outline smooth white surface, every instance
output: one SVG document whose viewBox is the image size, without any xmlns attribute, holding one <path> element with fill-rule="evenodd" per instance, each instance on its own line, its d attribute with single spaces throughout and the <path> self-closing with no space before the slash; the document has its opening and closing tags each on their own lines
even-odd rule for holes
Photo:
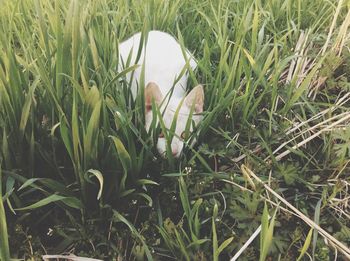
<svg viewBox="0 0 350 261">
<path fill-rule="evenodd" d="M 138 64 L 139 67 L 126 75 L 128 82 L 131 83 L 131 91 L 135 100 L 139 88 L 144 88 L 150 82 L 154 82 L 158 86 L 163 98 L 160 109 L 163 114 L 163 120 L 167 129 L 169 130 L 173 121 L 175 112 L 181 104 L 178 117 L 176 123 L 176 129 L 171 144 L 171 150 L 174 157 L 179 157 L 184 145 L 184 141 L 180 138 L 185 129 L 189 116 L 191 107 L 184 102 L 180 103 L 185 97 L 187 85 L 188 74 L 188 70 L 183 74 L 184 68 L 188 69 L 187 63 L 194 70 L 197 65 L 190 52 L 186 49 L 184 54 L 180 45 L 174 37 L 167 33 L 158 31 L 150 31 L 148 34 L 147 43 L 143 45 L 142 51 L 139 59 L 136 61 L 137 56 L 140 46 L 141 33 L 137 33 L 119 45 L 119 71 L 124 69 L 129 57 L 131 57 L 128 67 Z M 157 143 L 157 149 L 162 156 L 166 156 L 166 139 L 160 136 Z M 149 130 L 153 117 L 152 110 L 145 114 L 146 129 Z M 139 86 L 142 67 L 143 65 L 145 69 L 145 86 Z M 191 120 L 196 126 L 203 117 L 200 115 L 193 115 Z M 203 100 L 199 106 L 203 107 Z M 194 126 L 191 126 L 190 131 L 192 131 Z M 180 79 L 177 78 L 182 75 Z"/>
<path fill-rule="evenodd" d="M 168 94 L 173 86 L 175 80 L 181 73 L 186 64 L 186 60 L 182 52 L 181 47 L 174 37 L 167 33 L 159 31 L 151 31 L 148 33 L 147 44 L 143 44 L 142 52 L 139 60 L 136 62 L 137 55 L 139 50 L 140 44 L 141 33 L 137 33 L 119 45 L 119 51 L 121 60 L 119 64 L 119 70 L 123 69 L 122 65 L 127 62 L 129 55 L 131 55 L 131 60 L 129 66 L 136 64 L 140 65 L 134 72 L 133 80 L 131 86 L 134 99 L 136 96 L 138 83 L 139 83 L 143 62 L 145 66 L 145 85 L 150 82 L 154 82 L 159 86 L 164 97 Z M 187 83 L 188 74 L 186 72 L 175 85 L 172 97 L 182 98 L 185 94 Z M 193 71 L 197 65 L 192 56 L 186 49 L 186 56 Z M 126 76 L 130 82 L 131 73 Z"/>
</svg>

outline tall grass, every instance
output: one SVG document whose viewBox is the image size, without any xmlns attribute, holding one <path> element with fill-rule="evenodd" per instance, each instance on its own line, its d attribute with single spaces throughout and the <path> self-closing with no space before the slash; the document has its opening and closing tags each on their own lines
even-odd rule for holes
<svg viewBox="0 0 350 261">
<path fill-rule="evenodd" d="M 8 237 L 7 226 L 6 215 L 3 203 L 2 192 L 2 176 L 1 167 L 0 169 L 0 193 L 1 197 L 0 204 L 0 230 L 1 234 L 0 239 L 0 260 L 9 260 L 10 258 L 9 246 Z"/>
<path fill-rule="evenodd" d="M 134 244 L 129 244 L 130 237 L 120 232 L 122 247 L 112 249 L 122 255 L 132 255 L 152 259 L 148 239 L 136 228 L 148 219 L 139 215 L 130 202 L 139 202 L 143 206 L 155 206 L 159 221 L 156 225 L 162 239 L 161 247 L 155 247 L 156 253 L 188 259 L 204 255 L 217 261 L 221 252 L 237 250 L 242 243 L 234 239 L 233 232 L 226 234 L 224 227 L 246 236 L 250 229 L 243 232 L 233 224 L 241 218 L 234 213 L 242 203 L 248 215 L 261 215 L 263 211 L 257 199 L 226 188 L 219 180 L 228 178 L 244 185 L 244 180 L 235 174 L 242 173 L 239 167 L 241 160 L 275 182 L 277 189 L 289 196 L 302 185 L 301 198 L 323 199 L 326 203 L 323 208 L 334 206 L 332 200 L 346 190 L 326 182 L 329 178 L 348 170 L 348 99 L 340 97 L 349 90 L 346 71 L 348 59 L 342 46 L 348 42 L 348 8 L 344 2 L 322 0 L 244 1 L 223 0 L 215 1 L 105 0 L 94 1 L 66 0 L 44 1 L 43 0 L 3 1 L 0 13 L 0 158 L 3 170 L 2 187 L 6 189 L 5 209 L 8 215 L 15 213 L 30 223 L 41 213 L 58 225 L 65 223 L 68 228 L 74 227 L 79 232 L 67 234 L 68 229 L 60 233 L 64 247 L 92 242 L 95 235 L 90 225 L 94 224 L 96 230 L 108 231 L 105 241 L 108 246 L 115 222 L 132 232 Z M 186 147 L 180 160 L 160 158 L 154 146 L 160 126 L 154 126 L 152 135 L 148 135 L 144 127 L 142 91 L 134 101 L 124 76 L 136 67 L 131 67 L 118 73 L 118 44 L 135 32 L 142 31 L 145 38 L 151 29 L 163 30 L 175 36 L 181 44 L 192 52 L 198 61 L 198 70 L 190 73 L 189 89 L 201 82 L 205 90 L 205 114 L 197 134 L 199 147 Z M 180 197 L 181 213 L 174 214 L 158 195 L 171 195 L 173 188 Z M 163 223 L 164 212 L 175 220 L 178 215 L 187 223 L 167 230 Z M 219 206 L 223 217 L 217 220 L 218 203 L 222 196 L 229 206 Z M 188 174 L 184 181 L 182 175 L 186 167 L 204 175 Z M 319 191 L 315 180 L 335 193 Z M 203 181 L 207 186 L 197 193 L 189 188 L 201 186 Z M 267 246 L 262 246 L 261 260 L 269 254 Z M 65 217 L 61 224 L 56 214 L 57 210 Z M 0 219 L 5 221 L 5 214 L 0 212 Z M 310 212 L 313 207 L 309 204 L 305 209 Z M 5 244 L 0 253 L 7 253 Z M 266 210 L 263 215 L 266 224 Z"/>
</svg>

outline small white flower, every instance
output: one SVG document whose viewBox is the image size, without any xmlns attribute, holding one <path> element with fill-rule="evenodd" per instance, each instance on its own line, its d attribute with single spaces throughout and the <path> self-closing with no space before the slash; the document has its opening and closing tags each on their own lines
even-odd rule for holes
<svg viewBox="0 0 350 261">
<path fill-rule="evenodd" d="M 47 234 L 47 236 L 52 236 L 53 234 L 53 229 L 49 228 Z"/>
</svg>

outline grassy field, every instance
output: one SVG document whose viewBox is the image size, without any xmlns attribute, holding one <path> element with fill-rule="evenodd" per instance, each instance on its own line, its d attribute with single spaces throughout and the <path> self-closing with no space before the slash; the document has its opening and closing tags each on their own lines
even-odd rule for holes
<svg viewBox="0 0 350 261">
<path fill-rule="evenodd" d="M 350 2 L 341 0 L 99 0 L 91 1 L 69 0 L 15 0 L 0 2 L 0 196 L 0 261 L 15 258 L 40 261 L 40 255 L 70 252 L 76 255 L 109 260 L 229 260 L 239 251 L 243 251 L 238 260 L 345 260 L 350 257 L 350 67 L 349 37 Z M 153 28 L 173 34 L 198 59 L 198 69 L 190 75 L 189 89 L 200 83 L 204 85 L 205 105 L 204 119 L 199 128 L 197 146 L 186 149 L 180 159 L 161 159 L 154 145 L 157 135 L 147 135 L 144 125 L 142 97 L 133 102 L 128 86 L 123 79 L 125 72 L 118 72 L 118 43 L 140 30 L 145 33 Z M 244 245 L 261 224 L 261 233 L 249 244 Z"/>
</svg>

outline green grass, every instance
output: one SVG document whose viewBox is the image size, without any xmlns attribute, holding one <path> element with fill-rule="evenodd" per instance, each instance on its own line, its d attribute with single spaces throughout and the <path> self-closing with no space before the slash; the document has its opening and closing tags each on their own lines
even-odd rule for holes
<svg viewBox="0 0 350 261">
<path fill-rule="evenodd" d="M 0 204 L 0 258 L 8 260 L 8 239 L 11 258 L 37 259 L 45 252 L 56 254 L 71 250 L 76 254 L 110 260 L 119 256 L 127 260 L 228 260 L 238 251 L 261 224 L 263 229 L 259 239 L 255 240 L 244 250 L 240 260 L 264 260 L 266 256 L 276 260 L 295 260 L 307 255 L 317 260 L 326 260 L 335 256 L 334 248 L 326 245 L 323 237 L 330 238 L 313 225 L 318 225 L 346 247 L 336 244 L 338 255 L 346 256 L 350 242 L 350 214 L 347 205 L 349 195 L 350 123 L 350 54 L 347 48 L 350 17 L 348 1 L 328 0 L 220 0 L 216 1 L 104 0 L 95 1 L 63 0 L 47 1 L 24 0 L 20 1 L 3 1 L 0 10 L 0 144 L 1 188 L 3 200 Z M 198 59 L 198 69 L 190 74 L 189 89 L 201 82 L 205 91 L 205 114 L 199 130 L 197 146 L 185 149 L 180 159 L 162 160 L 154 145 L 160 126 L 153 126 L 152 135 L 148 135 L 144 127 L 144 111 L 142 94 L 134 101 L 123 77 L 129 70 L 118 72 L 118 43 L 140 30 L 145 34 L 152 29 L 163 30 L 175 36 Z M 311 219 L 313 224 L 293 215 L 293 211 L 250 175 L 252 169 L 270 188 Z M 274 217 L 269 222 L 268 213 Z"/>
</svg>

